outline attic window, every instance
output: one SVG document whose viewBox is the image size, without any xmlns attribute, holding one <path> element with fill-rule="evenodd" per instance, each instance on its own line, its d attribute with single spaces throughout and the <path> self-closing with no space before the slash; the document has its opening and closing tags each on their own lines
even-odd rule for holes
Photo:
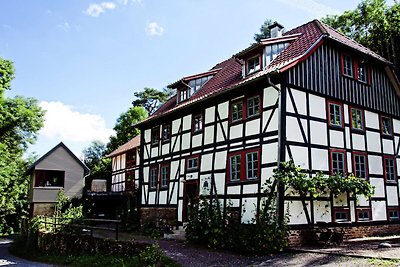
<svg viewBox="0 0 400 267">
<path fill-rule="evenodd" d="M 247 60 L 247 75 L 248 75 L 260 70 L 260 56 L 258 55 L 254 57 Z"/>
<path fill-rule="evenodd" d="M 180 89 L 179 92 L 179 102 L 181 102 L 187 99 L 188 99 L 188 89 L 186 88 L 184 89 Z"/>
</svg>

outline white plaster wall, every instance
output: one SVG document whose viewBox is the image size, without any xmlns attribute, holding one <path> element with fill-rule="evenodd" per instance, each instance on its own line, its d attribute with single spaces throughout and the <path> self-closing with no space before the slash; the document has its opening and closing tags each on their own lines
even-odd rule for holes
<svg viewBox="0 0 400 267">
<path fill-rule="evenodd" d="M 205 136 L 204 143 L 205 145 L 214 143 L 214 126 L 207 126 L 206 128 L 205 126 L 205 130 L 204 132 Z"/>
<path fill-rule="evenodd" d="M 168 198 L 168 194 L 167 190 L 163 190 L 159 192 L 159 204 L 167 204 Z"/>
<path fill-rule="evenodd" d="M 375 189 L 373 197 L 385 197 L 385 190 L 384 179 L 382 178 L 372 178 L 372 176 L 369 180 L 372 186 L 374 186 Z"/>
<path fill-rule="evenodd" d="M 297 108 L 298 113 L 302 115 L 307 115 L 306 102 L 306 93 L 301 91 L 296 90 L 292 90 L 292 94 Z"/>
<path fill-rule="evenodd" d="M 258 191 L 258 184 L 251 184 L 247 185 L 244 185 L 243 188 L 243 194 L 250 194 L 257 193 Z"/>
<path fill-rule="evenodd" d="M 379 118 L 378 114 L 373 112 L 367 111 L 365 111 L 365 124 L 367 128 L 371 128 L 378 129 L 380 128 L 379 119 Z"/>
<path fill-rule="evenodd" d="M 239 185 L 237 186 L 228 186 L 227 189 L 227 194 L 240 194 L 240 187 Z"/>
<path fill-rule="evenodd" d="M 201 156 L 200 169 L 202 172 L 207 171 L 211 171 L 212 169 L 212 154 L 204 154 Z M 226 165 L 226 162 L 225 163 Z"/>
<path fill-rule="evenodd" d="M 317 170 L 325 171 L 329 171 L 329 154 L 328 150 L 322 149 L 316 149 L 312 148 L 311 150 L 312 162 L 312 169 Z"/>
<path fill-rule="evenodd" d="M 322 122 L 312 121 L 310 122 L 311 136 L 311 143 L 314 144 L 323 145 L 327 145 L 327 133 L 326 135 L 327 129 L 327 124 Z"/>
<path fill-rule="evenodd" d="M 343 134 L 341 131 L 331 130 L 329 130 L 330 138 L 330 145 L 331 147 L 342 148 L 344 147 L 344 143 Z"/>
<path fill-rule="evenodd" d="M 285 211 L 288 210 L 289 212 L 289 225 L 294 224 L 307 224 L 307 220 L 304 211 L 303 206 L 301 201 L 285 201 Z M 308 205 L 307 206 L 307 210 L 310 211 L 310 206 L 307 200 Z"/>
<path fill-rule="evenodd" d="M 224 119 L 228 118 L 229 110 L 229 102 L 227 101 L 219 104 L 218 105 L 218 111 L 220 118 L 220 119 Z"/>
<path fill-rule="evenodd" d="M 353 145 L 353 149 L 363 151 L 365 151 L 365 139 L 363 135 L 356 134 L 352 134 Z"/>
<path fill-rule="evenodd" d="M 302 142 L 303 140 L 302 131 L 301 133 L 300 127 L 296 118 L 289 116 L 287 116 L 286 121 L 286 132 L 287 140 L 290 141 L 294 141 L 298 142 L 298 141 Z M 307 132 L 307 127 L 303 127 L 303 128 L 306 134 Z M 306 123 L 302 123 L 303 126 L 306 126 Z"/>
<path fill-rule="evenodd" d="M 208 108 L 205 110 L 205 118 L 204 122 L 207 124 L 213 122 L 214 122 L 215 116 L 215 106 Z"/>
<path fill-rule="evenodd" d="M 368 155 L 368 160 L 369 174 L 371 175 L 375 174 L 378 175 L 382 175 L 383 173 L 382 159 L 380 156 Z"/>
<path fill-rule="evenodd" d="M 144 138 L 146 143 L 150 142 L 151 140 L 151 129 L 148 129 L 144 131 Z"/>
<path fill-rule="evenodd" d="M 243 198 L 242 203 L 242 215 L 241 222 L 244 223 L 251 223 L 255 216 L 257 208 L 257 198 Z"/>
<path fill-rule="evenodd" d="M 314 221 L 317 222 L 331 222 L 332 215 L 331 214 L 330 202 L 328 201 L 315 201 L 314 204 Z"/>
<path fill-rule="evenodd" d="M 182 129 L 183 131 L 190 130 L 191 128 L 192 119 L 192 115 L 188 115 L 184 117 L 183 118 L 183 129 Z"/>
<path fill-rule="evenodd" d="M 304 169 L 309 169 L 308 162 L 308 149 L 305 147 L 292 146 L 290 147 L 292 152 L 293 158 L 294 163 Z"/>
<path fill-rule="evenodd" d="M 217 142 L 220 142 L 225 141 L 225 138 L 223 133 L 227 134 L 228 132 L 227 133 L 228 122 L 224 121 L 226 122 L 218 123 L 217 126 Z"/>
<path fill-rule="evenodd" d="M 190 133 L 186 133 L 182 135 L 182 150 L 185 150 L 190 148 L 190 143 L 191 135 Z"/>
<path fill-rule="evenodd" d="M 387 204 L 390 206 L 397 206 L 398 204 L 398 190 L 397 186 L 388 186 L 386 187 L 387 193 Z"/>
<path fill-rule="evenodd" d="M 381 141 L 380 133 L 373 132 L 367 131 L 366 135 L 367 137 L 367 150 L 371 152 L 381 152 L 381 146 L 380 139 Z"/>
<path fill-rule="evenodd" d="M 276 101 L 279 96 L 279 92 L 272 87 L 267 87 L 269 88 L 264 88 L 263 93 L 263 106 L 264 108 L 267 107 L 274 105 L 275 105 Z M 277 86 L 280 88 L 280 85 Z"/>
<path fill-rule="evenodd" d="M 393 142 L 392 140 L 384 139 L 382 140 L 383 144 L 383 153 L 388 154 L 394 155 Z"/>
<path fill-rule="evenodd" d="M 198 135 L 194 135 L 192 138 L 192 147 L 198 147 L 202 145 L 202 140 L 203 134 L 196 134 Z"/>
<path fill-rule="evenodd" d="M 326 102 L 325 98 L 317 96 L 311 94 L 309 95 L 310 109 L 310 116 L 319 118 L 324 119 L 326 119 Z"/>
<path fill-rule="evenodd" d="M 219 195 L 224 193 L 225 179 L 225 173 L 216 173 L 214 174 L 216 189 Z"/>
<path fill-rule="evenodd" d="M 230 127 L 230 131 L 229 136 L 230 136 L 230 140 L 237 138 L 239 138 L 243 136 L 243 124 L 237 124 L 239 125 L 235 125 Z"/>
<path fill-rule="evenodd" d="M 342 194 L 338 196 L 333 198 L 333 206 L 336 207 L 340 207 L 347 206 L 347 195 L 346 193 L 342 193 Z"/>
<path fill-rule="evenodd" d="M 152 205 L 155 204 L 156 195 L 156 191 L 153 191 L 149 192 L 149 199 L 148 204 Z"/>
<path fill-rule="evenodd" d="M 260 119 L 254 119 L 247 122 L 246 123 L 246 127 L 245 132 L 246 136 L 248 136 L 258 134 L 260 133 Z"/>
<path fill-rule="evenodd" d="M 277 110 L 275 110 L 267 129 L 266 128 L 267 133 L 269 131 L 274 131 L 278 130 L 278 121 L 279 115 Z M 267 124 L 273 110 L 268 110 L 263 112 L 263 122 L 262 129 L 264 130 Z"/>
<path fill-rule="evenodd" d="M 177 119 L 172 121 L 172 126 L 171 133 L 173 134 L 177 134 L 179 130 L 181 123 L 181 119 Z"/>
<path fill-rule="evenodd" d="M 217 170 L 226 169 L 227 163 L 227 151 L 220 151 L 222 152 L 217 152 L 215 153 L 215 157 L 214 168 Z"/>
<path fill-rule="evenodd" d="M 262 147 L 262 154 L 261 161 L 262 163 L 266 163 L 277 162 L 278 152 L 278 144 L 276 143 L 271 143 L 269 144 L 263 144 Z"/>
<path fill-rule="evenodd" d="M 372 209 L 372 216 L 373 220 L 386 220 L 387 216 L 386 215 L 386 205 L 385 201 L 371 201 Z"/>
</svg>

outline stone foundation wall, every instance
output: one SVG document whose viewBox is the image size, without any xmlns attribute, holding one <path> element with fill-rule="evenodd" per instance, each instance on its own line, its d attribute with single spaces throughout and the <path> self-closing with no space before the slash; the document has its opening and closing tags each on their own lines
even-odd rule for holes
<svg viewBox="0 0 400 267">
<path fill-rule="evenodd" d="M 389 235 L 400 234 L 400 224 L 388 224 L 384 225 L 379 225 L 357 226 L 345 226 L 317 228 L 312 229 L 290 230 L 289 237 L 289 246 L 294 247 L 304 245 L 312 245 L 318 243 L 318 233 L 323 232 L 330 231 L 338 233 L 342 236 L 344 241 L 349 239 L 366 237 L 371 236 L 385 236 Z"/>
<path fill-rule="evenodd" d="M 176 212 L 176 208 L 165 208 L 147 207 L 143 207 L 140 209 L 141 217 L 141 226 L 142 224 L 151 222 L 156 224 L 157 225 L 161 223 L 163 224 L 176 225 L 177 221 Z"/>
<path fill-rule="evenodd" d="M 32 203 L 31 207 L 32 209 L 31 214 L 34 216 L 39 215 L 43 215 L 48 216 L 54 214 L 54 211 L 56 203 Z"/>
</svg>

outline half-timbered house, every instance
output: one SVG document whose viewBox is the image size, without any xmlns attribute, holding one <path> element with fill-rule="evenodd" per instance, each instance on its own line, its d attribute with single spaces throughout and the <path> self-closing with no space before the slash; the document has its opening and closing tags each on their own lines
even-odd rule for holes
<svg viewBox="0 0 400 267">
<path fill-rule="evenodd" d="M 306 197 L 307 211 L 303 210 L 300 197 L 293 195 L 285 195 L 278 200 L 280 212 L 289 211 L 289 224 L 293 226 L 307 225 L 306 212 L 311 219 L 312 224 L 369 226 L 372 232 L 380 228 L 375 225 L 385 225 L 384 229 L 398 227 L 399 211 L 399 188 L 398 177 L 400 173 L 399 149 L 400 145 L 400 87 L 390 62 L 317 20 L 315 20 L 282 34 L 282 27 L 278 24 L 273 25 L 271 38 L 263 40 L 238 53 L 231 58 L 216 65 L 208 71 L 180 79 L 168 86 L 177 90 L 177 94 L 169 100 L 152 116 L 138 125 L 141 129 L 141 167 L 139 171 L 143 220 L 150 214 L 162 211 L 169 213 L 178 222 L 185 222 L 195 200 L 199 194 L 215 193 L 226 207 L 228 203 L 238 210 L 242 222 L 250 222 L 260 208 L 263 184 L 269 179 L 280 161 L 292 160 L 303 169 L 310 170 L 310 175 L 320 172 L 327 174 L 341 173 L 346 175 L 352 172 L 361 179 L 368 179 L 376 189 L 372 199 L 361 198 L 357 201 L 345 194 L 337 198 L 327 195 L 315 200 Z"/>
</svg>

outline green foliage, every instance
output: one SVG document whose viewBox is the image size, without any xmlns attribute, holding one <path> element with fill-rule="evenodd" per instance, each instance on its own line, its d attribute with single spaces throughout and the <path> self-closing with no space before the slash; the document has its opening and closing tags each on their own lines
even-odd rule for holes
<svg viewBox="0 0 400 267">
<path fill-rule="evenodd" d="M 323 175 L 322 172 L 310 177 L 304 170 L 294 164 L 292 160 L 287 162 L 282 162 L 279 169 L 274 169 L 274 178 L 284 185 L 285 191 L 291 188 L 297 191 L 302 196 L 310 195 L 314 199 L 322 195 L 331 192 L 336 197 L 345 192 L 349 193 L 355 197 L 359 195 L 363 195 L 367 198 L 370 198 L 374 192 L 374 187 L 367 180 L 358 178 L 351 174 L 346 177 L 344 177 L 338 174 L 334 176 Z"/>
<path fill-rule="evenodd" d="M 143 265 L 144 266 L 156 266 L 161 260 L 163 255 L 164 254 L 160 253 L 159 247 L 157 243 L 155 243 L 151 245 L 146 247 L 139 255 L 139 258 Z"/>
<path fill-rule="evenodd" d="M 139 129 L 131 127 L 132 125 L 137 123 L 147 118 L 148 114 L 143 106 L 139 105 L 140 106 L 135 106 L 130 108 L 125 112 L 121 114 L 117 120 L 116 124 L 114 128 L 116 135 L 110 137 L 110 141 L 107 145 L 107 153 L 109 153 L 116 149 L 120 146 L 127 142 L 140 133 Z"/>
<path fill-rule="evenodd" d="M 267 183 L 264 192 L 265 197 L 263 203 L 263 207 L 259 212 L 257 218 L 253 220 L 250 224 L 244 224 L 240 223 L 229 206 L 229 204 L 224 218 L 218 199 L 211 199 L 201 196 L 198 204 L 186 227 L 186 240 L 191 243 L 206 245 L 211 248 L 216 249 L 224 249 L 243 254 L 266 254 L 283 251 L 287 246 L 288 227 L 285 220 L 279 221 L 276 211 L 275 198 L 275 194 L 269 197 L 269 193 L 274 191 L 271 184 Z"/>
<path fill-rule="evenodd" d="M 19 230 L 21 220 L 27 213 L 27 195 L 28 191 L 29 177 L 26 173 L 28 166 L 34 161 L 31 157 L 23 160 L 22 156 L 29 144 L 34 143 L 38 131 L 43 126 L 44 112 L 39 106 L 37 100 L 20 96 L 13 98 L 8 98 L 4 96 L 5 90 L 10 90 L 11 81 L 14 77 L 14 70 L 12 62 L 0 58 L 0 156 L 0 192 L 2 192 L 0 196 L 0 234 L 8 234 Z"/>
<path fill-rule="evenodd" d="M 400 37 L 400 4 L 395 1 L 392 5 L 388 5 L 385 0 L 364 0 L 353 10 L 349 10 L 340 15 L 329 15 L 322 19 L 322 21 L 346 35 L 388 59 L 394 63 L 399 75 L 400 45 L 399 47 Z"/>
<path fill-rule="evenodd" d="M 270 38 L 270 31 L 269 27 L 274 23 L 274 21 L 270 19 L 266 19 L 259 29 L 260 33 L 255 33 L 254 38 L 254 39 L 256 42 L 260 42 L 262 40 L 260 39 L 265 39 Z"/>
<path fill-rule="evenodd" d="M 164 91 L 159 91 L 155 89 L 146 87 L 143 91 L 137 92 L 134 93 L 134 95 L 137 99 L 132 102 L 133 106 L 136 107 L 141 106 L 145 108 L 149 115 L 152 115 L 160 106 L 162 104 L 167 100 L 169 95 L 168 92 Z"/>
<path fill-rule="evenodd" d="M 84 162 L 86 166 L 90 169 L 90 174 L 86 178 L 86 189 L 88 189 L 89 185 L 93 179 L 109 179 L 111 176 L 111 159 L 105 157 L 107 153 L 107 149 L 105 144 L 99 141 L 93 141 L 88 148 L 85 148 L 83 152 Z"/>
</svg>

